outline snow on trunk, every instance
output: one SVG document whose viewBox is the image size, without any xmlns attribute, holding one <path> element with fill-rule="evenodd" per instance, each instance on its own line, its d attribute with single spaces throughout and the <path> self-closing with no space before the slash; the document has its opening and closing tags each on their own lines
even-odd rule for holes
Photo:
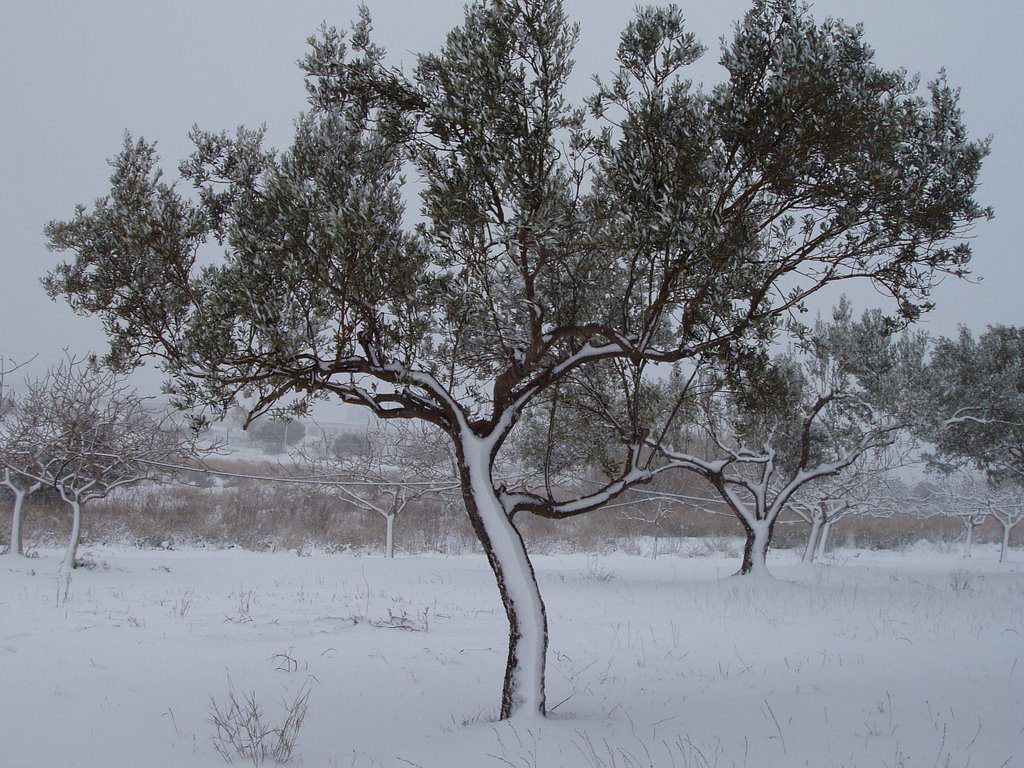
<svg viewBox="0 0 1024 768">
<path fill-rule="evenodd" d="M 812 515 L 811 528 L 802 558 L 802 562 L 809 565 L 814 563 L 820 532 L 822 525 L 822 518 L 819 512 Z"/>
<path fill-rule="evenodd" d="M 826 552 L 827 543 L 833 521 L 827 521 L 823 523 L 818 542 L 815 556 L 819 561 L 824 559 Z"/>
<path fill-rule="evenodd" d="M 384 515 L 386 522 L 385 558 L 390 559 L 394 557 L 394 530 L 395 514 L 387 514 Z"/>
<path fill-rule="evenodd" d="M 81 504 L 77 501 L 69 501 L 73 511 L 72 529 L 65 557 L 61 567 L 61 572 L 69 572 L 75 568 L 75 564 L 79 542 L 81 525 Z"/>
<path fill-rule="evenodd" d="M 1000 520 L 1003 530 L 999 558 L 999 562 L 1002 563 L 1006 562 L 1008 554 L 1010 534 L 1013 526 L 1002 520 Z"/>
<path fill-rule="evenodd" d="M 744 549 L 743 560 L 739 574 L 766 577 L 770 576 L 766 564 L 766 554 L 770 544 L 773 525 L 766 520 L 745 520 L 744 525 L 746 532 L 746 540 Z"/>
<path fill-rule="evenodd" d="M 544 675 L 547 640 L 546 614 L 533 567 L 520 534 L 509 517 L 495 491 L 491 475 L 493 440 L 480 438 L 464 429 L 459 446 L 461 483 L 468 514 L 495 576 L 509 624 L 509 647 L 504 680 L 500 714 L 500 719 L 536 717 L 545 715 Z"/>
<path fill-rule="evenodd" d="M 22 518 L 24 501 L 27 494 L 25 491 L 13 490 L 14 496 L 14 500 L 12 510 L 12 518 L 10 544 L 8 550 L 8 554 L 20 556 L 24 555 L 23 540 L 23 535 Z"/>
<path fill-rule="evenodd" d="M 971 557 L 972 542 L 974 529 L 976 526 L 973 520 L 969 518 L 965 520 L 965 539 L 962 554 L 962 559 L 967 559 Z"/>
</svg>

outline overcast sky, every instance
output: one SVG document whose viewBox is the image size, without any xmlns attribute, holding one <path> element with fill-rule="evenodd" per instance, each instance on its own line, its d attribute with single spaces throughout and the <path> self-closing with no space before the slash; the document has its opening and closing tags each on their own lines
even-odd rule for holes
<svg viewBox="0 0 1024 768">
<path fill-rule="evenodd" d="M 124 130 L 156 140 L 169 173 L 189 150 L 186 135 L 193 123 L 212 130 L 266 124 L 272 146 L 287 146 L 293 119 L 306 103 L 297 60 L 304 54 L 306 37 L 324 21 L 344 28 L 356 14 L 355 1 L 176 0 L 168 3 L 131 0 L 3 0 L 0 4 L 0 257 L 0 356 L 18 361 L 37 354 L 39 368 L 52 363 L 65 347 L 77 352 L 105 349 L 97 321 L 75 317 L 64 304 L 49 301 L 38 281 L 59 259 L 45 249 L 41 232 L 48 219 L 71 217 L 75 203 L 90 204 L 107 190 L 108 159 L 119 150 Z M 949 0 L 820 0 L 813 4 L 813 15 L 861 22 L 881 64 L 920 73 L 926 82 L 945 66 L 951 82 L 962 87 L 962 105 L 973 136 L 993 135 L 993 150 L 983 169 L 979 201 L 995 207 L 996 219 L 975 229 L 973 270 L 981 284 L 945 283 L 936 294 L 938 306 L 923 325 L 933 333 L 950 334 L 960 323 L 979 330 L 992 323 L 1020 324 L 1024 278 L 1020 264 L 1021 181 L 1024 177 L 1024 140 L 1021 78 L 1024 60 L 1018 34 L 1024 25 L 1024 5 L 1017 0 L 977 0 L 971 4 Z M 416 51 L 433 50 L 462 15 L 462 0 L 368 0 L 378 42 L 409 69 Z M 618 34 L 631 15 L 634 2 L 567 0 L 568 12 L 583 24 L 572 96 L 589 94 L 589 75 L 610 72 Z M 736 0 L 703 0 L 681 4 L 686 18 L 710 50 L 694 69 L 693 80 L 711 85 L 722 77 L 717 62 L 718 42 L 749 4 Z M 869 295 L 854 296 L 863 305 Z"/>
</svg>

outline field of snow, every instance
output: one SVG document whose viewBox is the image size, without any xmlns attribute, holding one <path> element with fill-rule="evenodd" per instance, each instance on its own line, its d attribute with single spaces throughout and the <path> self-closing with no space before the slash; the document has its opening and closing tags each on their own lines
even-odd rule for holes
<svg viewBox="0 0 1024 768">
<path fill-rule="evenodd" d="M 550 623 L 547 696 L 551 717 L 544 721 L 494 722 L 506 652 L 506 622 L 483 556 L 381 558 L 239 551 L 147 551 L 94 547 L 85 553 L 96 565 L 64 580 L 56 576 L 61 553 L 49 550 L 33 560 L 0 559 L 0 764 L 9 768 L 143 766 L 158 768 L 226 765 L 212 743 L 211 697 L 223 706 L 231 684 L 240 697 L 252 691 L 267 721 L 277 721 L 304 685 L 310 690 L 308 713 L 290 764 L 309 768 L 350 767 L 679 768 L 784 767 L 839 768 L 1005 768 L 1024 765 L 1024 564 L 1018 550 L 1000 567 L 991 548 L 979 547 L 971 561 L 929 548 L 896 553 L 839 550 L 832 565 L 804 569 L 789 552 L 769 560 L 777 580 L 729 578 L 738 563 L 727 557 L 540 556 L 535 559 Z"/>
</svg>

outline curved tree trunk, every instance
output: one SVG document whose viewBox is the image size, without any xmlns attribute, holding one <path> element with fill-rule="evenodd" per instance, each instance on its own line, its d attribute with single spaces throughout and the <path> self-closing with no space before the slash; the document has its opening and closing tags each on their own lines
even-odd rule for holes
<svg viewBox="0 0 1024 768">
<path fill-rule="evenodd" d="M 69 501 L 73 511 L 72 529 L 71 534 L 63 563 L 62 562 L 61 572 L 69 572 L 75 568 L 75 564 L 80 537 L 81 523 L 81 504 L 76 501 Z"/>
<path fill-rule="evenodd" d="M 521 536 L 503 507 L 495 491 L 491 476 L 492 448 L 491 441 L 463 436 L 457 449 L 460 455 L 460 479 L 467 512 L 496 579 L 509 624 L 509 645 L 501 703 L 500 718 L 545 715 L 544 681 L 547 634 L 546 614 L 534 571 Z"/>
<path fill-rule="evenodd" d="M 751 522 L 742 520 L 746 533 L 746 539 L 744 548 L 743 561 L 738 575 L 768 575 L 766 563 L 766 556 L 770 543 L 774 525 L 761 520 Z"/>
<path fill-rule="evenodd" d="M 23 529 L 22 525 L 23 517 L 23 506 L 26 495 L 26 492 L 22 491 L 13 490 L 15 498 L 12 508 L 12 518 L 10 544 L 8 550 L 8 554 L 20 556 L 24 554 L 23 541 Z"/>
</svg>

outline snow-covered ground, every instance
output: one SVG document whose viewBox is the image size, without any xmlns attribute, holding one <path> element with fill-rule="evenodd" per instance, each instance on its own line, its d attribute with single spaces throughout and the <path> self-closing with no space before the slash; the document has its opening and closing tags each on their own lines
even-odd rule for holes
<svg viewBox="0 0 1024 768">
<path fill-rule="evenodd" d="M 310 767 L 644 767 L 987 768 L 1024 766 L 1024 566 L 1019 550 L 1001 567 L 992 548 L 978 547 L 971 561 L 926 547 L 896 554 L 840 550 L 832 565 L 805 569 L 787 552 L 768 562 L 778 579 L 760 582 L 728 577 L 738 563 L 729 557 L 537 556 L 535 560 L 550 620 L 547 697 L 552 716 L 544 722 L 494 723 L 506 650 L 506 625 L 495 585 L 482 556 L 378 558 L 286 552 L 87 550 L 97 567 L 75 572 L 68 584 L 56 576 L 61 553 L 46 550 L 38 560 L 0 559 L 0 764 L 7 768 L 225 765 L 211 742 L 210 697 L 223 704 L 231 681 L 238 694 L 253 691 L 268 720 L 277 720 L 305 682 L 311 687 L 308 715 L 291 764 Z"/>
</svg>

